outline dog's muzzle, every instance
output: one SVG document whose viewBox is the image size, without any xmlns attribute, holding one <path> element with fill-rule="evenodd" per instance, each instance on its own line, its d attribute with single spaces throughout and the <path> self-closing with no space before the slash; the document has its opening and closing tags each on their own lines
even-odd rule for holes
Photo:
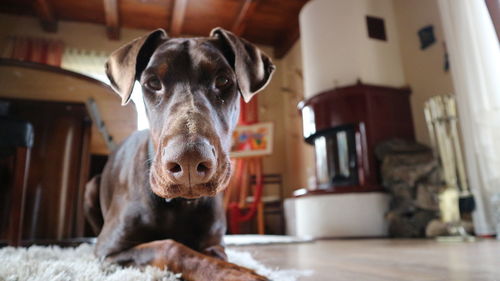
<svg viewBox="0 0 500 281">
<path fill-rule="evenodd" d="M 192 141 L 186 141 L 183 137 L 177 136 L 172 139 L 168 142 L 167 146 L 162 149 L 161 162 L 164 167 L 166 176 L 172 183 L 187 186 L 192 186 L 204 184 L 209 182 L 214 174 L 216 169 L 216 165 L 217 161 L 215 153 L 215 148 L 204 138 L 199 137 Z"/>
<path fill-rule="evenodd" d="M 220 179 L 227 169 L 226 165 L 219 166 L 216 150 L 206 138 L 201 137 L 191 138 L 187 138 L 183 136 L 175 136 L 169 139 L 165 147 L 159 149 L 160 153 L 156 157 L 151 168 L 150 180 L 153 192 L 159 196 L 166 198 L 181 197 L 190 198 L 194 198 L 202 196 L 213 196 L 219 191 Z"/>
</svg>

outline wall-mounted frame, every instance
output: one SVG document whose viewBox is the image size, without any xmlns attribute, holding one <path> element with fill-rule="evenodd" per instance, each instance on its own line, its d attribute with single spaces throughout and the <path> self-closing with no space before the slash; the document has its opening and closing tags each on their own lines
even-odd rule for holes
<svg viewBox="0 0 500 281">
<path fill-rule="evenodd" d="M 274 128 L 272 123 L 259 123 L 251 125 L 238 126 L 233 133 L 230 157 L 234 158 L 251 157 L 264 156 L 272 154 L 273 148 L 273 133 Z"/>
</svg>

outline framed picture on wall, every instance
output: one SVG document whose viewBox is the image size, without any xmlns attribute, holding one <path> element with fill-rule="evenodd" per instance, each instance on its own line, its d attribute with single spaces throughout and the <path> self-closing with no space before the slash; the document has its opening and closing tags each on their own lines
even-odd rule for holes
<svg viewBox="0 0 500 281">
<path fill-rule="evenodd" d="M 237 126 L 232 137 L 232 143 L 230 156 L 234 158 L 263 156 L 272 154 L 273 148 L 273 123 L 269 123 L 261 123 L 245 126 Z"/>
</svg>

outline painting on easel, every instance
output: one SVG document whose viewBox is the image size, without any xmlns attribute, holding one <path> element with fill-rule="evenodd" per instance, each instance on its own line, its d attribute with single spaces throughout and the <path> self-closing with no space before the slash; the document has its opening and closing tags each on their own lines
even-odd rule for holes
<svg viewBox="0 0 500 281">
<path fill-rule="evenodd" d="M 273 123 L 258 123 L 253 125 L 237 126 L 232 137 L 231 158 L 252 157 L 269 155 L 272 153 L 273 139 Z"/>
</svg>

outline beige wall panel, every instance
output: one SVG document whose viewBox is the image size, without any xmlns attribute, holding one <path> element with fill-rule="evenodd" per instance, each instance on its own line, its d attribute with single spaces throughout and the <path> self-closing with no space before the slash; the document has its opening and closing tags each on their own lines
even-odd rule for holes
<svg viewBox="0 0 500 281">
<path fill-rule="evenodd" d="M 52 71 L 8 65 L 0 65 L 0 96 L 5 97 L 23 99 L 84 103 L 90 98 L 94 98 L 96 102 L 102 117 L 110 134 L 113 136 L 117 143 L 121 142 L 137 128 L 137 119 L 135 109 L 132 103 L 124 107 L 121 106 L 119 97 L 107 86 L 98 81 L 94 80 L 90 78 L 84 79 Z M 94 125 L 92 129 L 91 149 L 91 153 L 96 154 L 107 154 L 108 151 L 100 135 Z"/>
<path fill-rule="evenodd" d="M 429 137 L 423 113 L 424 103 L 432 96 L 452 93 L 454 92 L 450 73 L 444 71 L 443 67 L 444 63 L 444 36 L 438 8 L 437 0 L 393 0 L 394 6 L 399 33 L 402 61 L 406 80 L 412 90 L 411 103 L 416 136 L 417 140 L 424 143 L 429 144 Z M 420 44 L 417 32 L 418 30 L 428 25 L 433 25 L 436 39 L 436 43 L 424 50 L 420 50 Z"/>
</svg>

